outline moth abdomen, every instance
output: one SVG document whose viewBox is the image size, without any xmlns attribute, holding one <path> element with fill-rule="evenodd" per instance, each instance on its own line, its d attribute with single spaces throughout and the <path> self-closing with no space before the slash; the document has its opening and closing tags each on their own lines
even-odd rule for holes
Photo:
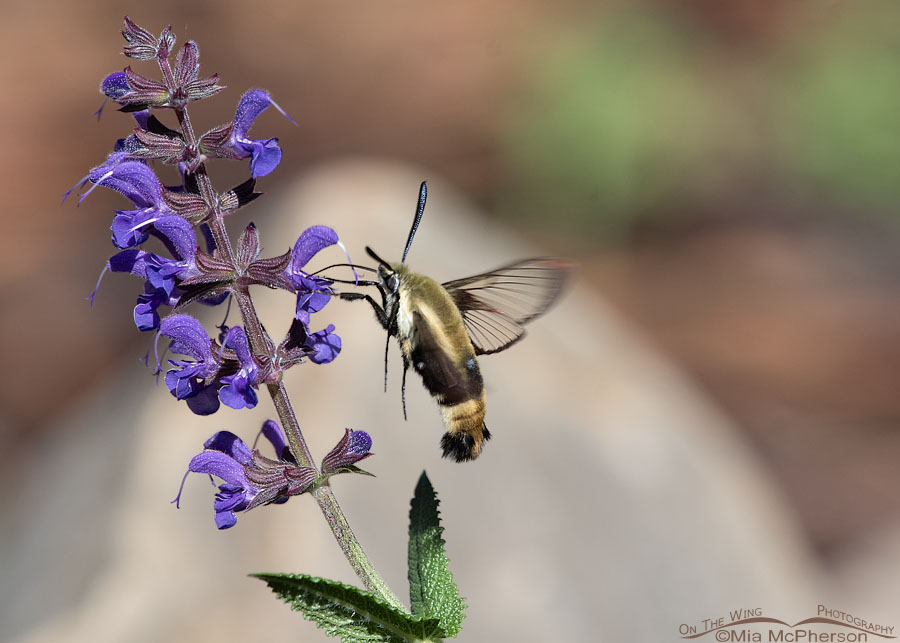
<svg viewBox="0 0 900 643">
<path fill-rule="evenodd" d="M 477 397 L 469 397 L 461 401 L 452 403 L 446 400 L 438 399 L 447 433 L 443 436 L 441 443 L 444 457 L 449 457 L 459 462 L 473 460 L 480 455 L 484 442 L 491 437 L 484 422 L 485 412 L 485 401 L 483 388 Z"/>
</svg>

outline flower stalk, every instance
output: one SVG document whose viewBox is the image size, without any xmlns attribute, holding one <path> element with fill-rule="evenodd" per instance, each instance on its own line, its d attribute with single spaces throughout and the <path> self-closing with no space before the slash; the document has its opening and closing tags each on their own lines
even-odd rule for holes
<svg viewBox="0 0 900 643">
<path fill-rule="evenodd" d="M 92 183 L 79 202 L 97 185 L 116 190 L 134 202 L 135 210 L 119 211 L 112 224 L 114 245 L 121 250 L 107 262 L 108 271 L 132 273 L 146 281 L 133 315 L 138 328 L 169 339 L 168 351 L 188 358 L 168 361 L 165 383 L 174 397 L 185 402 L 195 414 L 210 415 L 223 404 L 235 409 L 255 407 L 258 388 L 265 383 L 282 426 L 268 420 L 261 430 L 275 451 L 275 458 L 266 457 L 230 432 L 220 431 L 204 443 L 204 450 L 190 461 L 189 472 L 208 474 L 223 480 L 213 501 L 218 529 L 234 527 L 238 514 L 262 505 L 286 503 L 291 496 L 309 493 L 316 500 L 342 551 L 367 590 L 400 610 L 403 606 L 374 568 L 350 526 L 329 483 L 330 476 L 348 472 L 362 472 L 354 463 L 370 455 L 371 440 L 367 434 L 348 430 L 319 469 L 310 451 L 283 382 L 283 370 L 307 361 L 325 365 L 337 356 L 342 344 L 332 325 L 313 333 L 309 328 L 312 314 L 321 310 L 330 298 L 330 281 L 306 273 L 303 266 L 319 251 L 338 242 L 336 232 L 324 226 L 314 226 L 301 234 L 291 252 L 279 257 L 259 259 L 259 234 L 252 223 L 234 246 L 228 234 L 224 217 L 260 196 L 253 189 L 256 179 L 276 169 L 282 154 L 277 138 L 254 140 L 247 134 L 257 116 L 271 105 L 291 120 L 264 90 L 249 90 L 241 98 L 233 121 L 197 135 L 187 110 L 190 103 L 219 93 L 218 76 L 199 78 L 199 48 L 189 41 L 177 53 L 174 69 L 169 58 L 176 40 L 169 27 L 157 38 L 126 17 L 122 33 L 126 40 L 125 55 L 136 60 L 157 60 L 163 81 L 144 78 L 130 68 L 109 75 L 100 86 L 103 93 L 133 115 L 137 123 L 133 134 L 117 143 L 114 152 L 75 188 Z M 293 324 L 286 338 L 276 346 L 258 317 L 248 286 L 259 285 L 286 290 L 297 295 Z M 232 297 L 240 313 L 241 325 L 222 326 L 218 340 L 210 338 L 200 322 L 181 310 L 196 303 L 219 304 Z M 212 158 L 249 159 L 251 179 L 221 196 L 214 190 L 205 161 Z M 163 186 L 150 165 L 150 160 L 178 166 L 183 184 L 172 187 Z M 151 235 L 160 239 L 173 258 L 138 249 Z M 171 109 L 180 129 L 169 129 L 150 112 Z M 208 252 L 198 248 L 197 231 L 208 235 Z M 168 316 L 159 312 L 166 306 L 173 308 Z M 157 352 L 157 372 L 163 369 Z"/>
</svg>

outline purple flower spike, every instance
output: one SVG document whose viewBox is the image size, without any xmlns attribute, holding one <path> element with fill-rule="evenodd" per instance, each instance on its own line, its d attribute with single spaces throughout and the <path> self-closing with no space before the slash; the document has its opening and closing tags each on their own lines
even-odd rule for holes
<svg viewBox="0 0 900 643">
<path fill-rule="evenodd" d="M 247 137 L 250 128 L 257 117 L 271 104 L 288 119 L 293 121 L 271 98 L 267 91 L 257 89 L 246 92 L 240 100 L 233 123 L 232 133 L 227 147 L 240 158 L 251 157 L 250 166 L 252 177 L 264 176 L 272 172 L 280 162 L 282 155 L 277 138 L 271 138 L 264 140 L 251 139 Z"/>
<path fill-rule="evenodd" d="M 340 441 L 323 459 L 322 468 L 323 473 L 335 473 L 340 470 L 351 466 L 372 454 L 370 450 L 372 445 L 372 441 L 369 435 L 363 431 L 354 431 L 348 428 Z"/>
<path fill-rule="evenodd" d="M 252 356 L 246 335 L 242 328 L 236 326 L 229 330 L 224 341 L 225 346 L 235 351 L 242 366 L 237 373 L 221 378 L 221 382 L 224 386 L 219 390 L 219 399 L 228 406 L 235 409 L 252 408 L 256 406 L 258 399 L 255 388 L 259 383 L 260 370 Z"/>
</svg>

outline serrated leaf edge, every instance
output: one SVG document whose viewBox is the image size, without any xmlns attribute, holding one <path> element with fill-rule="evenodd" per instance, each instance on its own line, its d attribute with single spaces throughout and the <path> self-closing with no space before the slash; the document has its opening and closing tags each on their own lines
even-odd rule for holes
<svg viewBox="0 0 900 643">
<path fill-rule="evenodd" d="M 440 550 L 442 566 L 448 580 L 454 591 L 454 597 L 445 596 L 449 603 L 455 603 L 458 608 L 458 620 L 448 628 L 444 614 L 429 614 L 429 602 L 426 598 L 424 590 L 427 584 L 422 573 L 421 552 L 417 551 L 416 560 L 416 575 L 418 582 L 420 601 L 413 600 L 413 569 L 412 560 L 408 560 L 409 565 L 410 597 L 411 610 L 414 617 L 422 619 L 435 618 L 440 622 L 440 628 L 444 637 L 456 637 L 462 628 L 461 623 L 466 617 L 465 610 L 467 606 L 464 597 L 460 595 L 458 587 L 449 568 L 449 558 L 446 553 L 446 542 L 442 535 L 445 529 L 441 524 L 440 500 L 434 487 L 427 475 L 427 472 L 423 471 L 417 482 L 413 497 L 410 502 L 410 548 L 414 544 L 413 532 L 413 513 L 416 508 L 416 501 L 420 487 L 424 482 L 430 491 L 430 498 L 425 498 L 420 503 L 419 510 L 427 510 L 426 503 L 433 502 L 437 523 L 427 529 L 435 529 L 435 542 Z M 415 542 L 415 548 L 419 550 L 419 543 Z M 418 532 L 420 536 L 425 532 Z"/>
<path fill-rule="evenodd" d="M 338 588 L 349 591 L 364 600 L 373 602 L 389 611 L 408 624 L 420 626 L 420 632 L 398 630 L 396 626 L 379 617 L 370 609 L 361 609 L 356 605 L 325 591 L 319 591 L 322 596 L 377 624 L 392 634 L 410 641 L 440 641 L 441 637 L 448 636 L 442 630 L 439 619 L 416 617 L 388 603 L 369 591 L 334 580 L 302 574 L 255 573 L 249 575 L 264 581 L 281 600 L 288 602 L 293 610 L 296 596 L 285 600 L 285 596 L 270 584 L 268 580 L 279 581 L 305 581 L 328 588 Z M 437 638 L 425 638 L 425 629 L 437 630 L 439 634 Z M 300 589 L 313 594 L 313 589 L 303 585 Z M 321 629 L 320 623 L 314 623 Z"/>
</svg>

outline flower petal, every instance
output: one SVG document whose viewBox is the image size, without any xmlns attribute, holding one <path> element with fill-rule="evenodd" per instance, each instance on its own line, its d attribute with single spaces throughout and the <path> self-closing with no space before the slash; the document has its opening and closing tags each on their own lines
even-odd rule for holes
<svg viewBox="0 0 900 643">
<path fill-rule="evenodd" d="M 171 338 L 170 350 L 174 353 L 188 355 L 200 361 L 215 363 L 211 350 L 210 339 L 202 325 L 199 321 L 189 315 L 183 314 L 176 314 L 168 317 L 161 322 L 159 334 Z"/>
<path fill-rule="evenodd" d="M 284 435 L 278 423 L 271 419 L 265 421 L 261 429 L 262 434 L 266 437 L 273 446 L 276 454 L 280 459 L 284 459 L 284 453 L 286 449 L 286 444 Z"/>
<path fill-rule="evenodd" d="M 246 91 L 241 98 L 238 105 L 233 123 L 233 128 L 234 136 L 238 139 L 245 139 L 248 132 L 255 120 L 272 102 L 268 92 L 260 89 Z"/>
<path fill-rule="evenodd" d="M 243 143 L 247 147 L 251 157 L 250 165 L 251 175 L 253 179 L 267 175 L 276 169 L 279 164 L 282 157 L 282 149 L 277 145 L 278 141 L 277 137 L 264 140 L 249 140 Z"/>
<path fill-rule="evenodd" d="M 161 187 L 159 181 L 151 168 L 143 162 L 134 160 L 123 160 L 111 157 L 125 154 L 121 152 L 110 156 L 106 163 L 91 170 L 89 177 L 90 181 L 96 184 L 119 192 L 128 198 L 139 208 L 147 208 L 153 206 L 165 207 L 161 202 Z"/>
<path fill-rule="evenodd" d="M 340 336 L 333 332 L 336 327 L 331 323 L 327 328 L 312 334 L 308 336 L 307 344 L 313 352 L 310 356 L 311 361 L 318 364 L 324 364 L 333 361 L 339 353 L 342 347 L 342 342 Z"/>
<path fill-rule="evenodd" d="M 201 388 L 194 396 L 186 398 L 186 403 L 189 409 L 194 413 L 202 416 L 214 414 L 219 409 L 220 405 L 219 399 L 217 393 L 217 386 L 214 384 Z"/>
<path fill-rule="evenodd" d="M 250 485 L 246 479 L 243 466 L 233 458 L 226 454 L 219 451 L 209 450 L 196 455 L 190 462 L 189 467 L 190 472 L 211 474 L 228 483 L 246 488 Z"/>
<path fill-rule="evenodd" d="M 204 449 L 219 451 L 229 456 L 243 465 L 248 465 L 251 463 L 252 453 L 245 443 L 237 436 L 231 432 L 227 431 L 219 431 L 208 439 L 204 444 Z"/>
<path fill-rule="evenodd" d="M 125 72 L 114 72 L 103 79 L 100 87 L 100 91 L 109 98 L 117 101 L 127 94 L 133 91 L 128 84 Z"/>
<path fill-rule="evenodd" d="M 292 252 L 290 267 L 291 274 L 300 275 L 304 266 L 311 260 L 313 256 L 323 249 L 338 242 L 338 235 L 333 229 L 326 226 L 319 225 L 310 227 L 303 231 L 296 242 Z"/>
<path fill-rule="evenodd" d="M 219 530 L 226 529 L 234 526 L 237 521 L 236 514 L 232 511 L 216 511 L 215 518 L 215 522 Z"/>
</svg>

